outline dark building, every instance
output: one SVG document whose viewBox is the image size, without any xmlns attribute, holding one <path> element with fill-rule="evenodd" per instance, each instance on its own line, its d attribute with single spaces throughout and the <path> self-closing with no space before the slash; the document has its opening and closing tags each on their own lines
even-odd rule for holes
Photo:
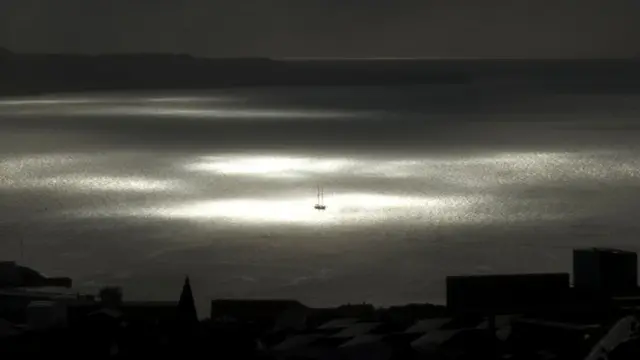
<svg viewBox="0 0 640 360">
<path fill-rule="evenodd" d="M 306 306 L 295 300 L 279 300 L 275 299 L 263 300 L 220 299 L 219 299 L 211 301 L 211 320 L 217 322 L 230 322 L 248 324 L 262 328 L 271 328 L 277 324 L 280 319 L 287 315 L 304 319 L 309 310 Z"/>
<path fill-rule="evenodd" d="M 594 248 L 586 249 L 574 249 L 573 256 L 574 287 L 580 291 L 604 293 L 615 295 L 621 295 L 634 293 L 637 288 L 637 253 L 614 249 Z"/>
<path fill-rule="evenodd" d="M 542 310 L 565 302 L 570 288 L 570 277 L 568 273 L 550 273 L 547 274 L 482 275 L 466 276 L 450 276 L 446 278 L 447 288 L 447 309 L 453 313 L 507 314 L 517 312 Z"/>
</svg>

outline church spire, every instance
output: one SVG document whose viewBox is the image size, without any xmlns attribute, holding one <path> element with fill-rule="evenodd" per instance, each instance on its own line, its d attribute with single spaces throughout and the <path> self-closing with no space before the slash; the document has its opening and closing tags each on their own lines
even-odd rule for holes
<svg viewBox="0 0 640 360">
<path fill-rule="evenodd" d="M 189 277 L 187 276 L 184 283 L 178 306 L 178 313 L 179 321 L 184 325 L 189 326 L 198 323 L 198 318 L 192 291 L 190 283 Z"/>
</svg>

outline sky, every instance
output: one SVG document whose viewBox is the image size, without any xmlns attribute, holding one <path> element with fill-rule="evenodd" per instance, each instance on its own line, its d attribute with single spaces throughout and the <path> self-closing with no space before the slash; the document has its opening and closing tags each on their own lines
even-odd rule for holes
<svg viewBox="0 0 640 360">
<path fill-rule="evenodd" d="M 640 0 L 326 0 L 1 0 L 0 5 L 0 45 L 19 52 L 184 52 L 199 56 L 221 57 L 232 56 L 306 57 L 462 57 L 571 58 L 632 57 L 640 54 Z"/>
</svg>

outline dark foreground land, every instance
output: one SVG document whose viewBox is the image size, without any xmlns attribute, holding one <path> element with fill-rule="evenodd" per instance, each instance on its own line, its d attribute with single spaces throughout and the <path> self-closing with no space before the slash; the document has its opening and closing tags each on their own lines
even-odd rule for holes
<svg viewBox="0 0 640 360">
<path fill-rule="evenodd" d="M 277 60 L 266 58 L 199 58 L 186 54 L 115 54 L 93 55 L 71 54 L 19 54 L 0 48 L 0 95 L 19 95 L 92 90 L 194 89 L 240 86 L 341 86 L 448 84 L 490 83 L 494 85 L 524 85 L 545 91 L 636 92 L 640 89 L 640 59 L 621 60 Z"/>
<path fill-rule="evenodd" d="M 32 270 L 9 263 L 0 263 L 0 353 L 8 359 L 28 356 L 111 358 L 143 358 L 159 356 L 228 359 L 325 359 L 329 360 L 360 359 L 516 359 L 611 360 L 640 358 L 640 291 L 637 284 L 637 254 L 617 249 L 574 249 L 573 285 L 568 273 L 458 276 L 447 277 L 447 305 L 415 304 L 378 309 L 369 304 L 350 304 L 334 308 L 310 308 L 294 300 L 261 299 L 220 299 L 211 301 L 210 316 L 205 320 L 198 320 L 188 277 L 176 301 L 162 302 L 125 301 L 119 288 L 104 288 L 97 299 L 90 295 L 27 289 L 19 285 L 58 285 L 69 288 L 71 282 L 34 275 Z"/>
</svg>

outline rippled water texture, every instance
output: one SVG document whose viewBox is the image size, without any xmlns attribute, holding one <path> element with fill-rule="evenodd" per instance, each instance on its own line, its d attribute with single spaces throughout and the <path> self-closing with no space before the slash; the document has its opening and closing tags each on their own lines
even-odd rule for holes
<svg viewBox="0 0 640 360">
<path fill-rule="evenodd" d="M 190 274 L 201 307 L 209 297 L 294 297 L 314 306 L 367 300 L 381 305 L 414 301 L 443 301 L 445 275 L 473 273 L 570 271 L 571 247 L 594 245 L 615 246 L 637 251 L 640 168 L 637 125 L 638 99 L 631 96 L 572 96 L 488 94 L 477 89 L 416 87 L 405 89 L 253 89 L 192 93 L 120 93 L 4 99 L 0 101 L 0 219 L 2 259 L 20 259 L 20 240 L 24 241 L 24 262 L 51 275 L 71 275 L 80 289 L 91 290 L 105 284 L 122 284 L 129 298 L 171 299 L 178 295 L 183 275 Z M 316 187 L 324 186 L 326 212 L 315 211 Z"/>
</svg>

